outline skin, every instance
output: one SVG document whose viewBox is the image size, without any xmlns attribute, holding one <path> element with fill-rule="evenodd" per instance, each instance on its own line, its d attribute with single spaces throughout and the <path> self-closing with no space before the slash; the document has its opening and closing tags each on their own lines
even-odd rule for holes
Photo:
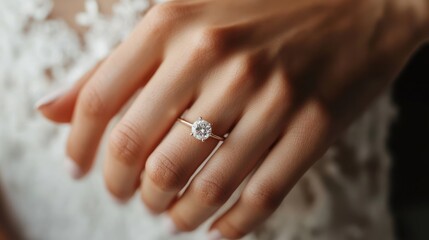
<svg viewBox="0 0 429 240">
<path fill-rule="evenodd" d="M 238 200 L 228 211 L 216 219 L 209 229 L 226 238 L 240 238 L 251 231 L 271 215 L 304 172 L 318 159 L 344 130 L 390 83 L 416 48 L 429 39 L 429 0 L 398 0 L 394 1 L 366 0 L 362 1 L 318 0 L 295 1 L 291 0 L 196 0 L 181 0 L 154 6 L 143 18 L 132 33 L 102 62 L 89 72 L 70 90 L 54 101 L 38 108 L 44 115 L 53 121 L 71 123 L 71 130 L 67 145 L 67 154 L 78 165 L 81 177 L 91 169 L 102 134 L 108 134 L 108 145 L 104 167 L 105 185 L 116 198 L 126 201 L 139 189 L 143 201 L 154 214 L 166 212 L 179 231 L 192 231 L 216 212 L 245 178 L 251 175 Z M 203 168 L 190 182 L 189 186 L 181 196 L 177 195 L 218 143 L 214 138 L 201 142 L 189 136 L 190 128 L 174 122 L 181 116 L 192 122 L 200 116 L 212 123 L 215 135 L 230 134 Z M 134 95 L 131 106 L 110 133 L 105 133 L 107 124 Z"/>
</svg>

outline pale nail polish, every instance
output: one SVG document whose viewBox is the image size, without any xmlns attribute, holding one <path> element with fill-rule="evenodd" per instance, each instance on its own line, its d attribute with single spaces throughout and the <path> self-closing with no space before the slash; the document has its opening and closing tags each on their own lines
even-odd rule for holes
<svg viewBox="0 0 429 240">
<path fill-rule="evenodd" d="M 67 88 L 62 88 L 64 89 L 59 89 L 45 96 L 38 100 L 35 104 L 35 109 L 39 109 L 43 107 L 52 103 L 60 97 L 64 95 L 69 89 Z"/>
<path fill-rule="evenodd" d="M 219 230 L 211 230 L 208 234 L 207 236 L 209 240 L 220 240 L 224 237 L 223 236 Z"/>
<path fill-rule="evenodd" d="M 82 177 L 83 175 L 83 173 L 79 166 L 71 159 L 69 158 L 67 158 L 65 162 L 65 166 L 70 175 L 75 179 L 78 179 Z"/>
<path fill-rule="evenodd" d="M 176 235 L 181 232 L 180 231 L 175 224 L 171 218 L 167 215 L 163 215 L 162 218 L 162 223 L 167 231 L 172 235 Z"/>
</svg>

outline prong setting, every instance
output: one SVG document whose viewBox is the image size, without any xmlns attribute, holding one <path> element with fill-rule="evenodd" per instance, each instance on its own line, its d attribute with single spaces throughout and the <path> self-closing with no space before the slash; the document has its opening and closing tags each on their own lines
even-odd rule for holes
<svg viewBox="0 0 429 240">
<path fill-rule="evenodd" d="M 201 117 L 200 117 L 192 124 L 191 135 L 197 139 L 202 141 L 203 142 L 211 136 L 212 130 L 211 124 L 207 121 L 205 120 Z"/>
<path fill-rule="evenodd" d="M 187 126 L 191 127 L 191 131 L 190 135 L 197 139 L 202 141 L 203 142 L 208 138 L 210 137 L 220 141 L 224 141 L 225 139 L 225 134 L 223 137 L 221 136 L 216 135 L 212 133 L 212 124 L 206 121 L 201 117 L 200 117 L 193 123 L 191 123 L 184 119 L 180 117 L 178 120 L 179 122 L 184 124 Z"/>
</svg>

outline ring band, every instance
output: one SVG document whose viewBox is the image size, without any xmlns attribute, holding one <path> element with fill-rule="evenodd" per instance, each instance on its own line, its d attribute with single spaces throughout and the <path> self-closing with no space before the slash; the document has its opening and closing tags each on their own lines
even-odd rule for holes
<svg viewBox="0 0 429 240">
<path fill-rule="evenodd" d="M 203 142 L 210 137 L 220 141 L 224 141 L 226 137 L 223 137 L 216 135 L 212 133 L 212 128 L 211 123 L 205 120 L 200 117 L 193 123 L 191 123 L 184 119 L 180 117 L 177 120 L 182 123 L 190 127 L 191 127 L 191 131 L 190 135 Z"/>
</svg>

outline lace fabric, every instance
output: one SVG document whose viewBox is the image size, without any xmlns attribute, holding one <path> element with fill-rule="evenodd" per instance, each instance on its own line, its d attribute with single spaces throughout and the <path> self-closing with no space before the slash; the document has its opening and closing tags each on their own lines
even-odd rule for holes
<svg viewBox="0 0 429 240">
<path fill-rule="evenodd" d="M 111 16 L 100 14 L 96 0 L 86 0 L 85 11 L 76 14 L 76 22 L 88 29 L 81 37 L 62 20 L 48 18 L 54 6 L 52 0 L 0 0 L 0 181 L 26 236 L 32 239 L 171 239 L 159 223 L 159 219 L 150 216 L 137 198 L 127 205 L 120 207 L 112 201 L 103 184 L 99 160 L 90 175 L 82 182 L 73 182 L 63 169 L 65 138 L 68 130 L 66 126 L 55 126 L 40 117 L 33 109 L 33 103 L 41 96 L 54 89 L 70 85 L 95 63 L 107 55 L 132 29 L 135 24 L 150 6 L 150 2 L 143 0 L 121 0 L 113 6 Z M 387 97 L 382 97 L 328 152 L 303 178 L 292 191 L 272 218 L 246 238 L 251 239 L 378 239 L 392 239 L 389 215 L 386 206 L 388 157 L 384 149 L 384 138 L 391 110 Z M 197 231 L 177 239 L 204 239 L 207 223 Z"/>
</svg>

